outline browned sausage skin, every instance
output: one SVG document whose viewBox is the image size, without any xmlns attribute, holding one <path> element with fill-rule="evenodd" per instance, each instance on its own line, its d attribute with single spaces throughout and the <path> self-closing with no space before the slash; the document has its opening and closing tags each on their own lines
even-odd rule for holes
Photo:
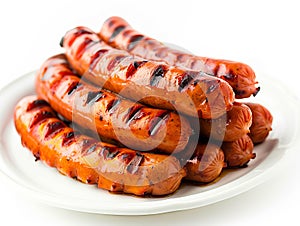
<svg viewBox="0 0 300 226">
<path fill-rule="evenodd" d="M 228 167 L 242 167 L 246 166 L 248 162 L 256 157 L 256 153 L 253 153 L 254 147 L 253 143 L 249 136 L 247 134 L 234 141 L 230 142 L 224 142 L 221 147 L 224 152 L 225 158 L 225 163 L 226 161 Z"/>
<path fill-rule="evenodd" d="M 263 142 L 267 137 L 272 129 L 273 116 L 272 115 L 268 109 L 262 105 L 257 103 L 252 103 L 248 102 L 250 103 L 244 103 L 251 109 L 253 117 L 253 122 L 250 128 L 250 132 L 249 135 L 255 145 L 256 144 Z"/>
<path fill-rule="evenodd" d="M 195 149 L 189 149 L 189 147 L 183 152 L 178 154 L 177 158 L 179 159 L 182 165 L 186 170 L 187 176 L 183 179 L 187 180 L 200 183 L 208 183 L 213 181 L 218 178 L 221 173 L 223 168 L 226 167 L 225 159 L 224 158 L 224 154 L 220 147 L 214 144 L 210 143 L 209 144 L 205 143 L 199 143 Z"/>
<path fill-rule="evenodd" d="M 257 86 L 256 77 L 254 72 L 248 65 L 238 62 L 197 56 L 173 49 L 166 46 L 162 43 L 156 40 L 146 36 L 136 31 L 123 19 L 119 17 L 111 17 L 105 21 L 99 33 L 99 35 L 105 42 L 114 47 L 120 49 L 125 50 L 137 56 L 143 57 L 143 58 L 156 61 L 162 61 L 170 65 L 178 66 L 183 68 L 187 68 L 193 70 L 205 72 L 222 79 L 228 82 L 232 87 L 237 98 L 244 98 L 253 95 L 255 96 L 259 90 Z"/>
<path fill-rule="evenodd" d="M 144 151 L 155 150 L 169 154 L 183 150 L 187 144 L 192 133 L 189 123 L 184 117 L 167 110 L 150 108 L 143 105 L 126 100 L 115 94 L 105 90 L 97 88 L 84 82 L 74 74 L 69 66 L 65 55 L 61 54 L 50 58 L 45 62 L 37 73 L 36 86 L 37 95 L 49 102 L 56 111 L 68 120 L 76 123 L 84 127 L 97 132 L 101 136 L 121 142 L 124 145 L 131 148 Z"/>
<path fill-rule="evenodd" d="M 233 108 L 222 116 L 216 119 L 200 119 L 200 134 L 208 138 L 210 137 L 217 140 L 228 142 L 234 141 L 238 139 L 244 135 L 250 132 L 250 127 L 252 124 L 252 113 L 250 109 L 247 105 L 236 102 L 234 102 Z"/>
<path fill-rule="evenodd" d="M 84 27 L 78 27 L 67 32 L 63 39 L 63 47 L 65 48 L 67 57 L 72 67 L 87 79 L 94 83 L 128 98 L 140 101 L 145 104 L 160 108 L 175 110 L 191 116 L 205 118 L 215 118 L 221 116 L 227 111 L 231 109 L 234 99 L 234 94 L 232 89 L 227 82 L 200 72 L 184 70 L 161 63 L 150 61 L 134 56 L 123 50 L 118 50 L 108 46 L 95 33 L 89 29 Z"/>
<path fill-rule="evenodd" d="M 156 195 L 164 195 L 172 193 L 176 191 L 181 183 L 181 179 L 185 176 L 185 172 L 181 167 L 179 162 L 175 157 L 148 153 L 143 153 L 124 148 L 119 148 L 113 145 L 101 142 L 83 135 L 75 134 L 74 130 L 67 126 L 60 120 L 56 116 L 52 108 L 43 100 L 39 99 L 35 96 L 30 96 L 22 99 L 16 106 L 14 117 L 16 128 L 21 137 L 22 143 L 25 147 L 29 148 L 36 158 L 40 159 L 52 167 L 56 167 L 62 174 L 75 178 L 85 183 L 94 184 L 98 184 L 98 187 L 115 192 L 122 192 L 137 195 L 143 195 L 147 194 Z"/>
</svg>

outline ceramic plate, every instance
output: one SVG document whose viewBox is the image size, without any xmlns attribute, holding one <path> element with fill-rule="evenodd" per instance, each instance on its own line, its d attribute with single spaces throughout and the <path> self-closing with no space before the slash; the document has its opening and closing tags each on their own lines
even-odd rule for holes
<svg viewBox="0 0 300 226">
<path fill-rule="evenodd" d="M 225 170 L 215 182 L 202 186 L 183 183 L 177 192 L 171 195 L 159 198 L 143 198 L 127 195 L 112 194 L 93 185 L 87 185 L 62 175 L 55 169 L 47 166 L 40 161 L 36 161 L 32 154 L 21 145 L 20 138 L 15 130 L 13 120 L 13 112 L 15 104 L 24 96 L 34 93 L 34 72 L 23 76 L 0 91 L 1 114 L 0 129 L 0 171 L 29 195 L 53 206 L 85 212 L 119 215 L 146 215 L 190 209 L 203 206 L 229 198 L 250 189 L 269 178 L 274 174 L 276 168 L 291 148 L 298 144 L 295 138 L 299 135 L 299 125 L 300 105 L 290 92 L 279 83 L 267 77 L 259 77 L 262 89 L 258 96 L 254 100 L 268 107 L 274 118 L 273 130 L 267 140 L 262 144 L 256 146 L 254 151 L 258 155 L 246 168 L 231 170 Z"/>
</svg>

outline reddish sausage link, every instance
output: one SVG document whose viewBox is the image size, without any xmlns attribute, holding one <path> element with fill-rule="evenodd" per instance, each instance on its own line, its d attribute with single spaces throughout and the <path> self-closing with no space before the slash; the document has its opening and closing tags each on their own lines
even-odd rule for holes
<svg viewBox="0 0 300 226">
<path fill-rule="evenodd" d="M 246 166 L 248 162 L 256 157 L 256 153 L 253 153 L 254 146 L 252 141 L 248 135 L 247 134 L 232 142 L 224 142 L 221 147 L 224 152 L 226 162 L 228 167 L 242 167 Z"/>
<path fill-rule="evenodd" d="M 237 98 L 243 98 L 251 96 L 253 93 L 254 97 L 260 89 L 255 85 L 257 85 L 255 73 L 248 65 L 242 63 L 231 61 L 197 56 L 173 49 L 166 46 L 162 43 L 156 40 L 146 36 L 136 31 L 123 19 L 119 17 L 111 17 L 105 21 L 99 33 L 99 35 L 105 42 L 114 47 L 120 49 L 125 50 L 137 56 L 143 57 L 143 58 L 156 61 L 163 61 L 167 64 L 198 71 L 202 71 L 227 81 L 232 87 Z"/>
<path fill-rule="evenodd" d="M 151 61 L 147 61 L 142 58 L 130 55 L 127 51 L 114 49 L 105 44 L 95 33 L 87 28 L 82 27 L 78 27 L 68 32 L 67 32 L 63 39 L 63 46 L 66 50 L 66 54 L 71 66 L 87 79 L 94 83 L 128 98 L 140 101 L 144 103 L 155 107 L 174 110 L 175 108 L 179 112 L 196 117 L 209 118 L 214 118 L 218 117 L 231 109 L 234 98 L 234 94 L 232 88 L 224 81 L 201 72 L 188 71 L 169 66 L 165 64 Z"/>
<path fill-rule="evenodd" d="M 168 153 L 177 152 L 183 150 L 187 144 L 192 133 L 189 123 L 186 119 L 173 112 L 166 110 L 150 108 L 140 104 L 124 99 L 117 95 L 105 90 L 97 88 L 84 82 L 72 72 L 68 65 L 65 55 L 61 54 L 50 58 L 44 63 L 38 73 L 36 83 L 36 89 L 39 96 L 43 99 L 47 100 L 56 111 L 68 120 L 76 123 L 81 126 L 98 132 L 100 136 L 115 140 L 130 148 L 143 151 L 147 151 L 156 149 L 161 152 Z"/>
<path fill-rule="evenodd" d="M 252 113 L 250 109 L 247 105 L 236 102 L 234 102 L 233 108 L 224 115 L 216 119 L 200 119 L 200 134 L 208 138 L 211 137 L 216 140 L 224 141 L 227 142 L 231 142 L 236 140 L 250 132 L 250 127 L 252 124 Z"/>
<path fill-rule="evenodd" d="M 52 167 L 55 167 L 63 174 L 89 184 L 98 184 L 98 187 L 115 192 L 121 192 L 139 195 L 151 194 L 154 195 L 164 195 L 172 193 L 177 190 L 185 173 L 181 167 L 179 162 L 175 157 L 156 154 L 143 153 L 101 142 L 89 137 L 83 135 L 75 134 L 73 130 L 56 117 L 53 109 L 44 101 L 34 96 L 29 96 L 21 100 L 16 107 L 14 116 L 16 128 L 21 137 L 22 142 L 25 147 L 29 148 L 36 158 L 40 159 Z"/>
<path fill-rule="evenodd" d="M 177 157 L 186 170 L 187 175 L 184 179 L 196 182 L 203 183 L 208 183 L 213 181 L 218 178 L 226 164 L 224 161 L 224 154 L 222 150 L 217 145 L 213 144 L 202 144 L 198 143 L 195 150 L 189 150 L 188 148 L 183 152 L 179 153 Z"/>
<path fill-rule="evenodd" d="M 257 103 L 244 103 L 251 109 L 253 117 L 253 122 L 250 128 L 250 132 L 249 135 L 255 145 L 256 144 L 263 142 L 267 137 L 272 129 L 273 116 L 272 115 L 268 109 L 262 105 Z"/>
</svg>

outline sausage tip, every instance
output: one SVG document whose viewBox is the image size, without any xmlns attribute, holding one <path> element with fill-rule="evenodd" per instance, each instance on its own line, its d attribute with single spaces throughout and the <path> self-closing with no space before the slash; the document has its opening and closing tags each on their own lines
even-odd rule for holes
<svg viewBox="0 0 300 226">
<path fill-rule="evenodd" d="M 60 41 L 59 44 L 62 48 L 63 46 L 64 40 L 64 36 L 63 36 Z"/>
</svg>

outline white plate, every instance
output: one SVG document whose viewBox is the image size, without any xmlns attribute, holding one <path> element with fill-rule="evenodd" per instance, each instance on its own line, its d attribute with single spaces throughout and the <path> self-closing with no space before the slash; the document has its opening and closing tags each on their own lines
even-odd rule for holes
<svg viewBox="0 0 300 226">
<path fill-rule="evenodd" d="M 1 114 L 0 127 L 0 171 L 30 195 L 46 203 L 58 207 L 80 211 L 105 214 L 124 215 L 139 215 L 154 214 L 189 209 L 199 207 L 220 201 L 239 194 L 250 189 L 269 178 L 273 175 L 278 164 L 287 153 L 290 147 L 297 145 L 295 137 L 299 136 L 299 122 L 298 118 L 300 111 L 299 103 L 287 89 L 271 79 L 266 77 L 258 78 L 261 82 L 262 90 L 254 100 L 269 107 L 274 117 L 273 130 L 266 142 L 255 147 L 256 159 L 250 162 L 248 167 L 224 172 L 216 182 L 203 186 L 198 186 L 184 183 L 175 194 L 159 198 L 142 198 L 126 195 L 120 195 L 112 194 L 104 190 L 98 189 L 93 185 L 86 185 L 60 174 L 53 168 L 48 167 L 40 161 L 35 162 L 31 152 L 22 147 L 19 137 L 15 130 L 13 122 L 13 110 L 15 105 L 21 97 L 34 93 L 34 73 L 29 73 L 9 85 L 0 92 Z"/>
</svg>

